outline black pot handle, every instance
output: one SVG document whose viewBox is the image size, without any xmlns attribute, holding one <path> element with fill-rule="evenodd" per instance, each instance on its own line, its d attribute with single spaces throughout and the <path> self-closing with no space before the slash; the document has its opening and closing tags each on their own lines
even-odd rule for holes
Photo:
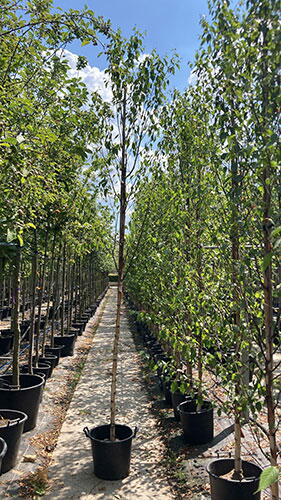
<svg viewBox="0 0 281 500">
<path fill-rule="evenodd" d="M 86 436 L 86 437 L 90 438 L 91 436 L 90 437 L 90 432 L 88 428 L 89 427 L 85 427 L 83 430 Z"/>
<path fill-rule="evenodd" d="M 138 431 L 139 430 L 137 426 L 135 426 L 134 433 L 133 434 L 133 438 L 135 438 Z"/>
</svg>

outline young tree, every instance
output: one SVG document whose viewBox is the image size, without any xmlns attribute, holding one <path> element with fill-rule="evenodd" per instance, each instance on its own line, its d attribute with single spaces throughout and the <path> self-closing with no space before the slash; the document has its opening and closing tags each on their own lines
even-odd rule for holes
<svg viewBox="0 0 281 500">
<path fill-rule="evenodd" d="M 120 334 L 120 323 L 125 263 L 125 241 L 126 215 L 129 203 L 132 199 L 137 189 L 140 178 L 146 174 L 148 163 L 145 157 L 157 135 L 157 117 L 160 107 L 164 101 L 164 94 L 168 81 L 168 74 L 175 72 L 176 57 L 169 62 L 168 58 L 161 59 L 155 51 L 148 55 L 143 54 L 144 50 L 142 36 L 137 31 L 127 40 L 122 38 L 119 31 L 109 44 L 105 52 L 108 62 L 107 75 L 112 94 L 113 118 L 115 122 L 112 126 L 104 145 L 108 160 L 108 167 L 101 172 L 103 185 L 108 185 L 111 181 L 119 205 L 118 260 L 118 291 L 115 333 L 113 351 L 113 361 L 111 395 L 111 414 L 110 439 L 115 440 L 116 399 L 118 346 Z M 118 194 L 115 189 L 116 184 L 120 185 Z"/>
</svg>

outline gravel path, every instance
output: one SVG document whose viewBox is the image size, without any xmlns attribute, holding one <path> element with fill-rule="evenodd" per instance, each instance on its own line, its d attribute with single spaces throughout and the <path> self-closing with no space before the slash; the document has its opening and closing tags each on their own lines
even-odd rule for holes
<svg viewBox="0 0 281 500">
<path fill-rule="evenodd" d="M 116 288 L 110 288 L 107 294 L 105 308 L 82 374 L 66 416 L 56 448 L 53 454 L 53 462 L 49 469 L 50 490 L 43 498 L 48 499 L 86 500 L 91 499 L 164 499 L 169 500 L 174 498 L 168 483 L 161 462 L 166 449 L 158 436 L 156 422 L 150 410 L 150 403 L 142 386 L 137 354 L 126 317 L 125 308 L 122 312 L 120 353 L 119 357 L 118 408 L 118 421 L 131 427 L 138 426 L 139 430 L 137 437 L 133 442 L 130 476 L 122 481 L 105 481 L 97 478 L 93 473 L 93 464 L 90 443 L 83 433 L 83 427 L 87 426 L 91 429 L 99 424 L 108 423 L 109 419 L 111 356 L 114 330 L 116 299 Z"/>
</svg>

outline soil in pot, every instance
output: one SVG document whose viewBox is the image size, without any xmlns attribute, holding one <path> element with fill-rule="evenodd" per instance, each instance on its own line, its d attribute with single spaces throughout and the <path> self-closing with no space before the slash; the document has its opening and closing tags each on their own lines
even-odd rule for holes
<svg viewBox="0 0 281 500">
<path fill-rule="evenodd" d="M 7 451 L 5 456 L 2 462 L 2 473 L 7 472 L 13 468 L 16 464 L 21 438 L 23 431 L 24 425 L 27 419 L 27 415 L 25 413 L 18 411 L 6 409 L 0 409 L 0 437 L 6 441 L 7 445 Z"/>
<path fill-rule="evenodd" d="M 136 435 L 137 429 L 134 431 L 129 427 L 125 425 L 116 424 L 116 441 L 110 441 L 110 424 L 94 427 L 93 429 L 84 428 L 85 435 L 90 438 L 91 442 L 94 465 L 94 472 L 97 477 L 107 480 L 119 480 L 128 476 L 130 471 L 131 447 L 133 437 Z"/>
<path fill-rule="evenodd" d="M 256 493 L 259 483 L 259 477 L 262 471 L 262 469 L 256 465 L 242 460 L 242 468 L 244 476 L 244 480 L 238 481 L 221 477 L 228 474 L 234 467 L 234 459 L 219 459 L 212 462 L 206 467 L 209 474 L 211 489 L 211 500 L 260 500 L 261 496 L 260 492 Z"/>
<path fill-rule="evenodd" d="M 64 346 L 61 352 L 61 357 L 72 356 L 74 352 L 74 348 L 76 337 L 75 335 L 69 335 L 67 336 L 55 336 L 54 339 L 54 345 L 57 346 Z"/>
<path fill-rule="evenodd" d="M 178 406 L 178 410 L 185 440 L 187 443 L 195 445 L 208 443 L 213 440 L 214 434 L 213 409 L 211 402 L 207 401 L 203 401 L 199 411 L 197 408 L 197 404 L 196 400 L 186 400 Z"/>
<path fill-rule="evenodd" d="M 0 375 L 0 399 L 2 407 L 20 411 L 26 414 L 28 418 L 24 425 L 24 432 L 28 431 L 34 428 L 36 425 L 41 395 L 44 382 L 41 376 L 37 375 L 23 374 L 20 375 L 20 389 L 14 389 L 12 385 L 12 375 L 8 374 Z"/>
</svg>

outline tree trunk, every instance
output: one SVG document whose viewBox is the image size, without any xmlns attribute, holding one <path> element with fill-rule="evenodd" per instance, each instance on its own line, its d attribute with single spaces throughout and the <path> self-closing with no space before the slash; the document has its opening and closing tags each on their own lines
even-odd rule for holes
<svg viewBox="0 0 281 500">
<path fill-rule="evenodd" d="M 57 261 L 56 265 L 55 276 L 55 281 L 53 289 L 53 297 L 52 306 L 53 310 L 51 328 L 50 343 L 51 347 L 54 347 L 55 322 L 56 314 L 60 296 L 59 292 L 59 288 L 60 282 L 59 275 L 61 251 L 61 244 L 59 244 Z"/>
<path fill-rule="evenodd" d="M 46 320 L 44 326 L 42 344 L 42 356 L 44 356 L 45 346 L 47 334 L 47 330 L 49 322 L 50 303 L 51 299 L 51 293 L 54 293 L 53 286 L 54 263 L 55 259 L 54 254 L 55 256 L 55 251 L 56 237 L 54 233 L 54 235 L 51 253 L 50 271 L 48 284 L 47 297 L 46 318 Z"/>
<path fill-rule="evenodd" d="M 29 349 L 29 358 L 28 362 L 29 366 L 29 373 L 33 375 L 33 363 L 32 356 L 33 358 L 34 340 L 34 332 L 35 320 L 36 298 L 37 272 L 38 251 L 37 248 L 37 233 L 34 229 L 34 248 L 32 260 L 32 279 L 31 302 L 30 330 L 29 341 L 30 342 Z"/>
<path fill-rule="evenodd" d="M 272 295 L 272 266 L 270 261 L 264 272 L 263 279 L 264 301 L 264 326 L 266 347 L 265 374 L 266 395 L 267 415 L 269 439 L 271 462 L 271 466 L 277 466 L 277 449 L 276 434 L 277 430 L 273 392 L 273 373 L 274 369 L 273 360 L 273 318 Z M 263 173 L 264 201 L 263 239 L 264 249 L 264 259 L 271 253 L 272 249 L 271 238 L 271 221 L 270 217 L 271 197 L 271 193 L 270 184 L 267 182 L 270 177 L 270 168 L 266 166 Z M 278 482 L 271 486 L 272 500 L 278 500 L 279 496 Z"/>
<path fill-rule="evenodd" d="M 40 328 L 41 318 L 42 306 L 45 284 L 45 278 L 46 270 L 47 256 L 48 240 L 49 230 L 47 229 L 45 234 L 44 251 L 42 270 L 40 278 L 40 282 L 38 301 L 38 316 L 36 324 L 35 337 L 35 366 L 39 365 L 38 364 L 40 343 Z"/>
<path fill-rule="evenodd" d="M 65 309 L 65 292 L 66 264 L 66 243 L 64 243 L 63 248 L 63 260 L 62 279 L 62 283 L 61 298 L 62 296 L 61 305 L 61 318 L 60 333 L 62 337 L 64 334 L 64 329 Z"/>
<path fill-rule="evenodd" d="M 26 283 L 24 277 L 22 280 L 22 318 L 21 316 L 22 322 L 23 322 L 25 318 L 25 311 L 26 295 Z"/>
<path fill-rule="evenodd" d="M 126 153 L 126 91 L 125 89 L 123 101 L 121 121 L 122 125 L 122 152 L 120 170 L 121 175 L 120 196 L 119 227 L 119 247 L 118 270 L 118 285 L 117 304 L 116 315 L 115 332 L 113 350 L 112 377 L 111 390 L 111 400 L 110 423 L 110 440 L 115 440 L 116 399 L 117 375 L 118 350 L 120 334 L 121 309 L 123 294 L 124 262 L 125 222 L 126 224 L 126 206 L 127 202 L 126 197 L 126 172 L 127 168 Z"/>
<path fill-rule="evenodd" d="M 14 261 L 13 283 L 12 288 L 12 319 L 11 324 L 14 335 L 13 360 L 12 385 L 18 388 L 20 387 L 19 374 L 19 365 L 20 343 L 20 339 L 19 316 L 19 306 L 20 284 L 21 256 L 21 251 L 19 247 L 16 254 Z"/>
<path fill-rule="evenodd" d="M 232 245 L 231 255 L 232 259 L 232 281 L 234 312 L 234 316 L 233 321 L 236 328 L 236 336 L 235 340 L 236 344 L 236 359 L 238 368 L 236 369 L 240 370 L 240 356 L 241 341 L 240 318 L 239 287 L 239 281 L 237 267 L 240 259 L 239 250 L 240 245 L 239 236 L 238 220 L 239 218 L 239 193 L 238 170 L 238 160 L 236 156 L 231 162 L 231 174 L 232 192 L 231 194 L 232 210 L 231 245 Z M 234 473 L 233 478 L 237 480 L 241 480 L 243 476 L 241 456 L 241 415 L 237 403 L 235 403 L 234 414 L 234 436 L 235 440 L 234 463 Z M 235 394 L 238 398 L 243 384 L 242 379 L 242 373 L 241 371 L 235 386 Z M 234 131 L 235 123 L 232 119 L 232 125 Z M 232 101 L 232 109 L 234 109 L 234 104 Z"/>
<path fill-rule="evenodd" d="M 273 315 L 272 292 L 273 288 L 272 279 L 272 271 L 271 254 L 272 250 L 271 235 L 272 226 L 271 215 L 271 209 L 272 195 L 271 186 L 272 178 L 271 155 L 267 148 L 267 143 L 268 139 L 267 130 L 271 126 L 272 114 L 272 108 L 269 99 L 268 64 L 269 50 L 268 29 L 270 18 L 267 7 L 264 11 L 264 22 L 262 28 L 263 32 L 262 51 L 262 88 L 262 130 L 259 131 L 263 141 L 264 152 L 263 155 L 263 175 L 262 179 L 263 193 L 263 250 L 264 260 L 268 265 L 264 266 L 263 277 L 264 309 L 265 358 L 265 377 L 267 416 L 270 453 L 271 466 L 277 466 L 278 449 L 276 439 L 277 426 L 273 393 L 273 374 L 274 370 L 273 357 Z M 272 500 L 279 500 L 279 490 L 278 481 L 271 486 Z"/>
</svg>

